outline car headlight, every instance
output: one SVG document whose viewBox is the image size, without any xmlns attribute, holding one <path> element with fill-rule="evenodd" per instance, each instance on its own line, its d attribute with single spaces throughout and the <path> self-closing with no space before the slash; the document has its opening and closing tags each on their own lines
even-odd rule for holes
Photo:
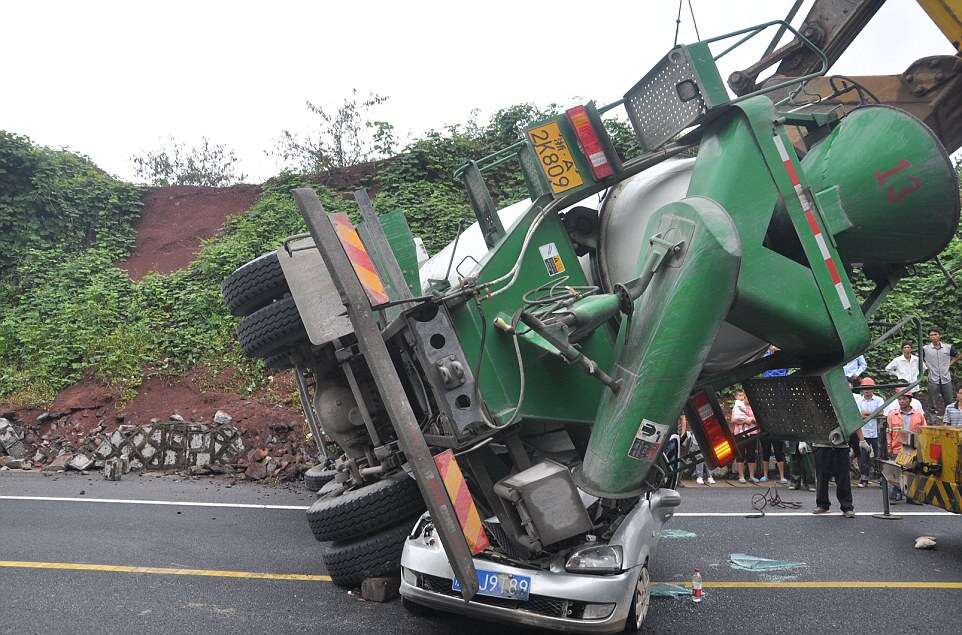
<svg viewBox="0 0 962 635">
<path fill-rule="evenodd" d="M 566 563 L 565 568 L 568 572 L 577 573 L 586 573 L 603 574 L 620 572 L 622 568 L 623 555 L 622 546 L 600 545 L 595 545 L 581 548 L 572 553 Z"/>
</svg>

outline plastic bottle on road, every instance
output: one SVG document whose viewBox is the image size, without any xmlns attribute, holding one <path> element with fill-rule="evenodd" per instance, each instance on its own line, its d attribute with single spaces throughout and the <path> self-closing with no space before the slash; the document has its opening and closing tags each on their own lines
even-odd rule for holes
<svg viewBox="0 0 962 635">
<path fill-rule="evenodd" d="M 702 583 L 702 577 L 699 568 L 696 568 L 692 580 L 692 596 L 693 602 L 697 603 L 701 602 L 703 598 Z"/>
</svg>

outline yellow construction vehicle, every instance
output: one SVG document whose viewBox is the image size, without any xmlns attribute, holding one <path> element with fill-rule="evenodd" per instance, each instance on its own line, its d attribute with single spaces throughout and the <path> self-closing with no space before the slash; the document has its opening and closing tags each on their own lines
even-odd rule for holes
<svg viewBox="0 0 962 635">
<path fill-rule="evenodd" d="M 923 426 L 916 432 L 902 432 L 902 448 L 893 461 L 879 461 L 885 480 L 903 491 L 907 499 L 916 503 L 933 505 L 954 513 L 962 514 L 962 493 L 959 486 L 962 481 L 962 426 Z"/>
</svg>

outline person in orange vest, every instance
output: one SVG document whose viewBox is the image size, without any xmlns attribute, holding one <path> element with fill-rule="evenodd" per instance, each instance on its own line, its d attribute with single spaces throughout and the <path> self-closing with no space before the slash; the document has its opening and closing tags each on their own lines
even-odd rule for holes
<svg viewBox="0 0 962 635">
<path fill-rule="evenodd" d="M 888 426 L 888 448 L 890 456 L 896 457 L 902 446 L 902 431 L 915 432 L 921 427 L 925 425 L 925 420 L 923 415 L 912 408 L 912 394 L 908 393 L 898 398 L 899 409 L 889 414 L 887 418 Z M 889 499 L 895 502 L 902 499 L 902 493 L 898 487 L 893 485 L 890 488 Z"/>
</svg>

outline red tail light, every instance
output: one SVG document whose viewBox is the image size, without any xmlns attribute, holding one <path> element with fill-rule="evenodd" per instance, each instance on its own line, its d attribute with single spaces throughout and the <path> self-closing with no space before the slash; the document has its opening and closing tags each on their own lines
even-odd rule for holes
<svg viewBox="0 0 962 635">
<path fill-rule="evenodd" d="M 735 441 L 727 423 L 716 404 L 713 404 L 709 394 L 703 391 L 692 395 L 687 406 L 688 417 L 692 431 L 698 443 L 707 465 L 712 468 L 728 465 L 737 458 Z"/>
<path fill-rule="evenodd" d="M 603 144 L 588 115 L 587 109 L 583 106 L 576 106 L 565 111 L 567 118 L 575 132 L 581 150 L 588 160 L 593 174 L 596 180 L 600 180 L 610 176 L 614 173 L 612 166 L 607 157 Z"/>
</svg>

